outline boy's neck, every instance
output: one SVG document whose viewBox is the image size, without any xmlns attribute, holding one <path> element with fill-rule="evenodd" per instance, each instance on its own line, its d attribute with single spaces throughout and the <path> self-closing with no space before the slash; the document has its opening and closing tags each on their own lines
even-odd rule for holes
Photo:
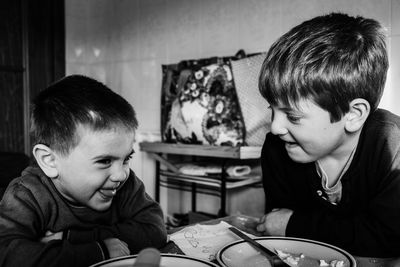
<svg viewBox="0 0 400 267">
<path fill-rule="evenodd" d="M 341 145 L 334 153 L 322 159 L 318 159 L 318 163 L 323 170 L 326 174 L 328 178 L 328 187 L 333 186 L 337 181 L 343 174 L 343 171 L 346 165 L 350 164 L 352 162 L 349 162 L 350 159 L 357 146 L 359 139 L 361 131 L 357 131 L 359 132 L 353 134 L 349 136 L 348 140 Z"/>
</svg>

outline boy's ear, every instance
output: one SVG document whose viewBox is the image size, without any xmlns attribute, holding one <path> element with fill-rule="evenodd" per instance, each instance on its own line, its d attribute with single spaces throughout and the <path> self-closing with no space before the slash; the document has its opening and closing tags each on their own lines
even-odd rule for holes
<svg viewBox="0 0 400 267">
<path fill-rule="evenodd" d="M 370 112 L 370 105 L 368 101 L 364 99 L 360 98 L 355 98 L 357 99 L 352 100 L 349 105 L 349 110 L 347 114 L 344 116 L 346 116 L 345 128 L 348 132 L 355 132 L 361 129 L 366 120 L 367 119 Z"/>
<path fill-rule="evenodd" d="M 42 144 L 38 144 L 33 147 L 33 155 L 35 158 L 39 166 L 48 177 L 52 178 L 56 178 L 58 175 L 58 171 L 56 167 L 56 158 L 54 152 L 47 146 Z"/>
</svg>

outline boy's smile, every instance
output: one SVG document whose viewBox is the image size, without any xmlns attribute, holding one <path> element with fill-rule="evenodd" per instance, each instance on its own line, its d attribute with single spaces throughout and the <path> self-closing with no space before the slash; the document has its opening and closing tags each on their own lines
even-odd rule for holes
<svg viewBox="0 0 400 267">
<path fill-rule="evenodd" d="M 330 114 L 311 101 L 307 100 L 300 100 L 296 108 L 281 106 L 275 106 L 271 107 L 272 111 L 271 128 L 272 133 L 279 136 L 285 143 L 285 147 L 288 154 L 291 159 L 297 162 L 304 163 L 331 158 L 340 159 L 347 156 L 348 150 L 347 146 L 351 138 L 346 134 L 345 127 L 345 116 L 337 122 L 332 123 L 330 120 Z"/>
<path fill-rule="evenodd" d="M 87 127 L 79 126 L 77 130 L 77 136 L 80 140 L 77 146 L 71 150 L 67 156 L 55 153 L 56 157 L 56 166 L 58 173 L 58 177 L 54 178 L 53 182 L 57 189 L 67 200 L 76 205 L 81 206 L 85 206 L 99 211 L 106 210 L 111 204 L 113 198 L 129 176 L 129 161 L 133 153 L 134 133 L 118 125 L 112 129 L 99 131 L 93 131 Z"/>
<path fill-rule="evenodd" d="M 100 189 L 99 192 L 103 197 L 103 198 L 107 200 L 108 199 L 112 198 L 116 195 L 117 189 Z"/>
<path fill-rule="evenodd" d="M 285 146 L 286 150 L 290 150 L 295 148 L 299 146 L 298 145 L 296 142 L 285 142 Z"/>
</svg>

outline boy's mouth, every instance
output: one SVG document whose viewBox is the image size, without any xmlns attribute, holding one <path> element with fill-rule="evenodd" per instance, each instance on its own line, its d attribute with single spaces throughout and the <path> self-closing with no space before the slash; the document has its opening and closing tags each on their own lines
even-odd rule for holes
<svg viewBox="0 0 400 267">
<path fill-rule="evenodd" d="M 118 190 L 122 187 L 126 180 L 123 182 L 119 182 L 115 184 L 111 187 L 112 186 L 109 186 L 101 188 L 98 190 L 102 197 L 107 200 L 112 199 L 116 194 Z"/>
<path fill-rule="evenodd" d="M 113 198 L 116 194 L 117 190 L 116 188 L 112 189 L 103 189 L 105 188 L 101 189 L 100 188 L 99 193 L 104 197 L 102 198 L 109 199 Z"/>
<path fill-rule="evenodd" d="M 297 142 L 291 142 L 285 141 L 285 146 L 287 149 L 290 148 L 288 149 L 293 148 L 299 145 L 298 144 Z"/>
</svg>

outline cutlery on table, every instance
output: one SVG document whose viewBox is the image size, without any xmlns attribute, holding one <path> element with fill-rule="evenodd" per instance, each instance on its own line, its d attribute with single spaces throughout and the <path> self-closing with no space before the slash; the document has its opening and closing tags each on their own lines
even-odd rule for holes
<svg viewBox="0 0 400 267">
<path fill-rule="evenodd" d="M 276 267 L 281 266 L 290 266 L 287 264 L 283 261 L 274 253 L 251 238 L 236 228 L 234 227 L 229 227 L 228 229 L 248 243 L 268 259 L 272 266 Z"/>
</svg>

